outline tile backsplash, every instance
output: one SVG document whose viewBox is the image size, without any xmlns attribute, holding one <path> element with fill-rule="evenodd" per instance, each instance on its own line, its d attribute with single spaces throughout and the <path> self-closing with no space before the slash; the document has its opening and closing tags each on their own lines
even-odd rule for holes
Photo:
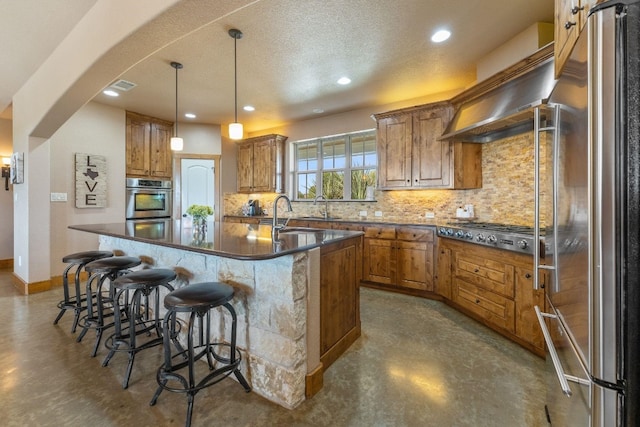
<svg viewBox="0 0 640 427">
<path fill-rule="evenodd" d="M 376 201 L 340 202 L 329 202 L 329 211 L 331 216 L 347 219 L 360 219 L 360 211 L 366 211 L 368 220 L 376 219 L 418 223 L 427 221 L 425 215 L 429 211 L 436 216 L 428 222 L 447 222 L 456 216 L 456 209 L 467 204 L 473 204 L 475 216 L 481 221 L 532 226 L 534 217 L 534 142 L 532 133 L 525 133 L 482 145 L 483 186 L 479 189 L 467 190 L 409 190 L 375 191 Z M 241 207 L 251 198 L 260 199 L 262 208 L 267 208 L 268 215 L 272 215 L 271 206 L 276 194 L 266 193 L 252 195 L 232 193 L 224 193 L 225 215 L 242 215 Z M 293 216 L 316 216 L 324 206 L 306 202 L 292 202 Z M 382 212 L 382 217 L 377 219 L 374 215 L 376 211 Z"/>
</svg>

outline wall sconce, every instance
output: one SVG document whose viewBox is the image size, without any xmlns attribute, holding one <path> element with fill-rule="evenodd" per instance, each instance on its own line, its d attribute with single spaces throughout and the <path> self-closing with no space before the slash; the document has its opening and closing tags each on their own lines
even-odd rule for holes
<svg viewBox="0 0 640 427">
<path fill-rule="evenodd" d="M 1 175 L 5 180 L 5 190 L 8 191 L 9 189 L 10 167 L 10 165 L 9 167 L 11 161 L 10 157 L 2 157 L 2 162 Z"/>
</svg>

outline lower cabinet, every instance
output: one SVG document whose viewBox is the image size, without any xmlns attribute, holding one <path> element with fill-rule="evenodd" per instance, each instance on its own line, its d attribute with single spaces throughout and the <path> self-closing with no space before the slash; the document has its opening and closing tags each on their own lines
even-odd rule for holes
<svg viewBox="0 0 640 427">
<path fill-rule="evenodd" d="M 434 229 L 426 228 L 395 226 L 373 226 L 365 228 L 363 274 L 363 280 L 369 282 L 407 290 L 422 291 L 433 291 L 434 261 Z"/>
<path fill-rule="evenodd" d="M 535 305 L 544 307 L 544 289 L 533 290 L 533 261 L 531 256 L 447 239 L 440 239 L 438 251 L 438 283 L 436 287 L 437 292 L 450 300 L 454 306 L 467 314 L 540 355 L 544 355 L 544 342 L 534 310 Z"/>
</svg>

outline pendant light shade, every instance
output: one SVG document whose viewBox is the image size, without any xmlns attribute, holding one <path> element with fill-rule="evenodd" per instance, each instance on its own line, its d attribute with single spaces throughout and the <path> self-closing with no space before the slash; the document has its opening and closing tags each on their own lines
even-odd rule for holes
<svg viewBox="0 0 640 427">
<path fill-rule="evenodd" d="M 240 30 L 236 29 L 231 29 L 228 33 L 234 40 L 234 113 L 235 111 L 234 119 L 234 123 L 229 124 L 229 137 L 234 140 L 243 139 L 243 125 L 238 122 L 237 113 L 237 40 L 242 38 L 243 34 Z"/>
<path fill-rule="evenodd" d="M 176 151 L 183 151 L 183 139 L 178 136 L 178 70 L 183 68 L 183 64 L 176 62 L 171 62 L 171 66 L 175 69 L 175 113 L 174 134 L 170 142 L 171 150 Z"/>
</svg>

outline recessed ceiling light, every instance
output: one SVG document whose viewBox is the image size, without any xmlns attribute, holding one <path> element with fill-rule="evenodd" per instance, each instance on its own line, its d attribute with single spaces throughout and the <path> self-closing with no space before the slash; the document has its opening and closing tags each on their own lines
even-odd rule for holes
<svg viewBox="0 0 640 427">
<path fill-rule="evenodd" d="M 188 118 L 192 119 L 196 118 L 196 115 L 192 113 L 185 113 L 185 117 Z"/>
<path fill-rule="evenodd" d="M 254 107 L 250 105 L 247 105 L 243 107 L 243 110 L 245 111 L 252 112 L 250 111 L 255 111 L 255 107 Z"/>
<path fill-rule="evenodd" d="M 104 90 L 103 93 L 104 94 L 111 97 L 118 97 L 119 95 L 116 91 L 108 89 L 106 90 Z"/>
<path fill-rule="evenodd" d="M 347 77 L 342 77 L 336 82 L 341 85 L 346 85 L 351 83 L 351 79 Z"/>
<path fill-rule="evenodd" d="M 431 40 L 431 41 L 435 43 L 439 43 L 444 41 L 448 39 L 451 35 L 451 32 L 447 30 L 439 30 L 432 35 Z"/>
</svg>

